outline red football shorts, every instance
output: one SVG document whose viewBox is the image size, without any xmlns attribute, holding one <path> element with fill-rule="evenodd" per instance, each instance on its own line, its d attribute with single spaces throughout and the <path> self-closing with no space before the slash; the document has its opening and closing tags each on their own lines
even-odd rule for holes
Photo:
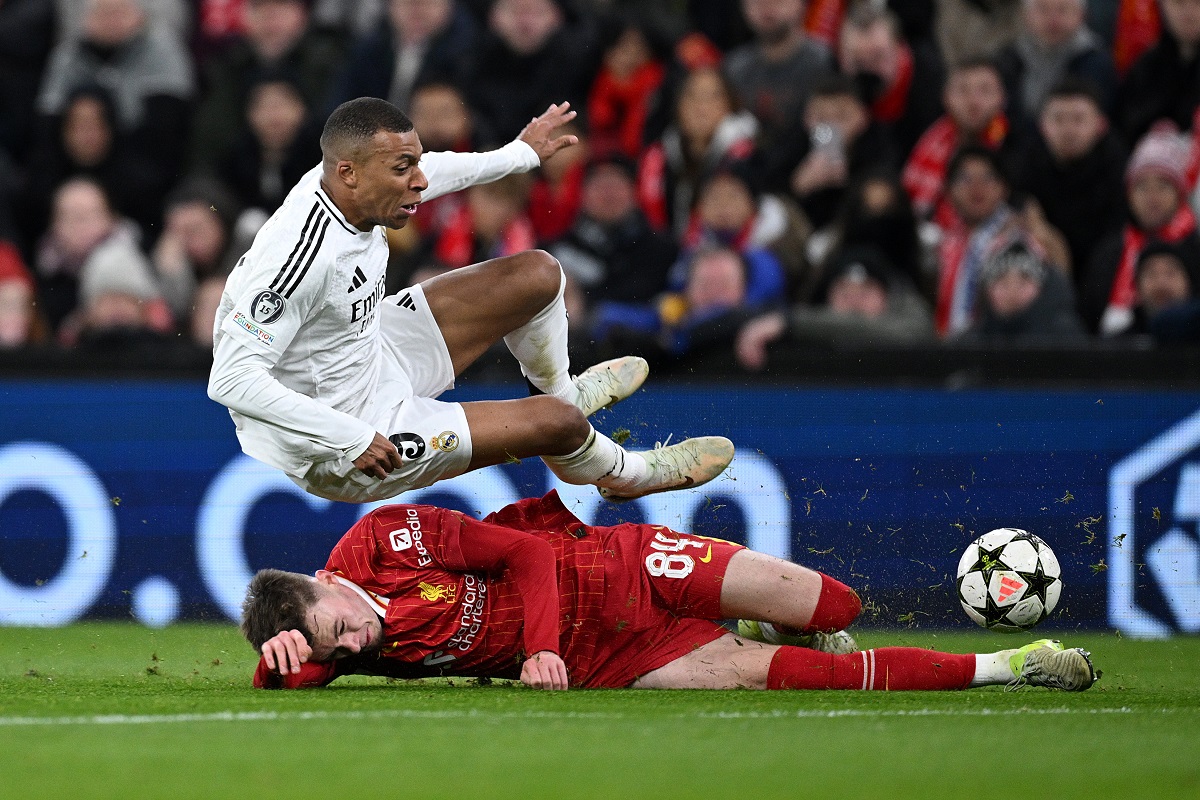
<svg viewBox="0 0 1200 800">
<path fill-rule="evenodd" d="M 605 604 L 595 653 L 586 675 L 576 685 L 589 688 L 619 688 L 629 686 L 634 680 L 729 632 L 714 621 L 720 619 L 720 592 L 729 561 L 743 546 L 719 539 L 679 533 L 658 525 L 628 524 L 605 529 Z"/>
</svg>

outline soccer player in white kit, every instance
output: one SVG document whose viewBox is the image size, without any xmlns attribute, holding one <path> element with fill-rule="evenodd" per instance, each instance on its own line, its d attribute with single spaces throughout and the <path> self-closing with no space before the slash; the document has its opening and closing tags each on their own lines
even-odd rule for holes
<svg viewBox="0 0 1200 800">
<path fill-rule="evenodd" d="M 461 268 L 384 298 L 388 247 L 384 228 L 403 228 L 422 200 L 532 169 L 577 138 L 553 135 L 557 127 L 575 116 L 566 103 L 550 107 L 509 144 L 488 154 L 425 153 L 410 120 L 395 105 L 370 97 L 346 102 L 330 115 L 321 138 L 323 162 L 303 177 L 263 228 L 229 277 L 215 321 L 214 356 L 208 395 L 229 408 L 244 453 L 282 470 L 308 493 L 349 503 L 381 500 L 473 469 L 537 455 L 566 483 L 595 485 L 614 502 L 704 483 L 719 474 L 733 458 L 733 444 L 723 437 L 701 437 L 644 452 L 628 452 L 592 427 L 586 416 L 636 391 L 649 370 L 643 359 L 623 358 L 600 364 L 573 378 L 569 371 L 563 273 L 557 261 L 545 252 L 531 251 Z M 453 385 L 456 376 L 502 337 L 528 380 L 542 394 L 510 401 L 448 403 L 433 399 Z"/>
</svg>

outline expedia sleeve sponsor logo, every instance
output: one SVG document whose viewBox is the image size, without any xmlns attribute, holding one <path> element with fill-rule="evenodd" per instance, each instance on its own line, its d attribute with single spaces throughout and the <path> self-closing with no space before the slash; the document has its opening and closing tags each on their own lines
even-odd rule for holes
<svg viewBox="0 0 1200 800">
<path fill-rule="evenodd" d="M 407 512 L 406 527 L 398 529 L 389 533 L 389 540 L 393 551 L 400 552 L 415 546 L 418 557 L 417 562 L 419 567 L 425 567 L 432 563 L 432 559 L 423 543 L 423 533 L 419 515 L 415 510 L 410 508 Z"/>
<path fill-rule="evenodd" d="M 264 325 L 273 323 L 281 317 L 284 311 L 285 301 L 283 297 L 274 291 L 268 289 L 258 293 L 251 305 L 251 317 L 257 322 Z"/>
<path fill-rule="evenodd" d="M 242 312 L 239 311 L 234 313 L 233 322 L 254 336 L 263 343 L 268 345 L 273 344 L 274 339 L 274 335 L 264 330 L 252 321 Z"/>
</svg>

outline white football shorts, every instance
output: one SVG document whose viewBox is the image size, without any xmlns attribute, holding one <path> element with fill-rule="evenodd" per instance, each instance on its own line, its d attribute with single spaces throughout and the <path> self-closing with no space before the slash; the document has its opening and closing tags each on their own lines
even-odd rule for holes
<svg viewBox="0 0 1200 800">
<path fill-rule="evenodd" d="M 472 443 L 462 405 L 433 399 L 454 386 L 454 371 L 450 354 L 420 286 L 416 285 L 384 299 L 379 307 L 383 358 L 372 423 L 398 447 L 403 464 L 382 481 L 359 471 L 347 457 L 315 464 L 301 479 L 291 475 L 293 481 L 310 493 L 327 499 L 355 503 L 383 500 L 466 472 L 472 456 Z"/>
</svg>

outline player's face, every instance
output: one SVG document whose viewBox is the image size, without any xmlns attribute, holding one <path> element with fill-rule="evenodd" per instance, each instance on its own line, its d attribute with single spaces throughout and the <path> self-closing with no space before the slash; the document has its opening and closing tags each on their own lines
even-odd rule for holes
<svg viewBox="0 0 1200 800">
<path fill-rule="evenodd" d="M 350 220 L 361 228 L 382 225 L 389 228 L 402 228 L 415 213 L 423 192 L 429 185 L 419 165 L 423 149 L 416 130 L 403 133 L 380 131 L 375 134 L 361 161 L 355 164 L 355 203 L 363 220 Z"/>
<path fill-rule="evenodd" d="M 312 636 L 313 660 L 324 662 L 378 649 L 382 641 L 382 624 L 377 614 L 365 600 L 351 589 L 337 582 L 330 573 L 322 571 L 317 577 L 319 599 L 308 611 L 308 623 Z"/>
</svg>

